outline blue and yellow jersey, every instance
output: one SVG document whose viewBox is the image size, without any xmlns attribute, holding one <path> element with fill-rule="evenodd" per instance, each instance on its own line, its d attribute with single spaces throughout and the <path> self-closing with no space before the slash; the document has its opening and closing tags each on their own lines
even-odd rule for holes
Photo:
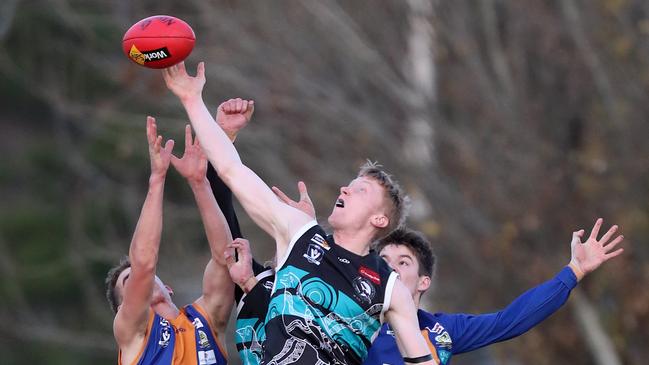
<svg viewBox="0 0 649 365">
<path fill-rule="evenodd" d="M 498 342 L 504 341 L 523 334 L 558 310 L 567 300 L 571 290 L 577 285 L 577 280 L 571 269 L 566 267 L 553 278 L 527 291 L 501 311 L 481 315 L 461 314 L 431 313 L 422 310 L 418 310 L 418 319 L 421 331 L 428 344 L 434 358 L 438 364 L 448 365 L 452 355 L 468 352 Z M 364 365 L 403 365 L 404 361 L 400 353 L 393 333 L 388 326 L 384 325 L 372 345 Z"/>
<path fill-rule="evenodd" d="M 218 340 L 218 336 L 210 326 L 209 317 L 205 311 L 197 304 L 182 307 L 179 315 L 173 320 L 164 319 L 153 311 L 150 312 L 146 337 L 140 352 L 132 364 L 122 364 L 121 353 L 119 352 L 118 365 L 223 365 L 227 363 L 226 353 Z"/>
</svg>

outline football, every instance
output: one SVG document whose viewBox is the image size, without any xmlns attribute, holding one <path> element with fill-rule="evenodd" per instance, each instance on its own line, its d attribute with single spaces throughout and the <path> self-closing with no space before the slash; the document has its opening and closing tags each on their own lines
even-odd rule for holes
<svg viewBox="0 0 649 365">
<path fill-rule="evenodd" d="M 128 29 L 123 37 L 122 48 L 127 57 L 137 64 L 145 67 L 157 69 L 170 67 L 184 60 L 192 52 L 195 42 L 195 35 L 193 29 L 184 21 L 175 17 L 166 15 L 156 15 L 140 20 Z"/>
</svg>

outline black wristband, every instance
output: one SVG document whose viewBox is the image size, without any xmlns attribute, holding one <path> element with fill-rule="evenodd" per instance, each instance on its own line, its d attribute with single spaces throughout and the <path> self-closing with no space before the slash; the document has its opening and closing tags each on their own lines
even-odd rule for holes
<svg viewBox="0 0 649 365">
<path fill-rule="evenodd" d="M 431 354 L 421 356 L 412 358 L 405 357 L 403 358 L 404 362 L 411 363 L 421 363 L 432 360 L 433 359 Z"/>
</svg>

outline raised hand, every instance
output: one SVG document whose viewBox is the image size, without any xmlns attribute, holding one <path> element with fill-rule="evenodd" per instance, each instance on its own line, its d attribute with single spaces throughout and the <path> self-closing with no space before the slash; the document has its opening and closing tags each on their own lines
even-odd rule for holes
<svg viewBox="0 0 649 365">
<path fill-rule="evenodd" d="M 231 243 L 227 245 L 227 249 L 224 254 L 229 273 L 232 281 L 246 291 L 246 286 L 255 286 L 249 282 L 256 277 L 255 276 L 252 267 L 252 258 L 249 241 L 241 238 L 237 238 Z M 235 262 L 234 253 L 235 248 L 238 252 L 238 261 Z"/>
<path fill-rule="evenodd" d="M 286 204 L 299 210 L 305 213 L 311 217 L 315 219 L 316 217 L 315 209 L 311 200 L 308 193 L 305 183 L 299 180 L 298 184 L 298 188 L 300 195 L 300 201 L 295 201 L 290 198 L 282 191 L 278 188 L 273 185 L 272 190 L 279 199 Z"/>
<path fill-rule="evenodd" d="M 573 233 L 571 245 L 571 251 L 572 255 L 570 265 L 579 279 L 585 275 L 595 270 L 603 263 L 619 255 L 623 252 L 623 247 L 613 251 L 613 249 L 625 238 L 621 235 L 617 235 L 611 242 L 611 240 L 618 230 L 618 225 L 613 225 L 598 241 L 597 237 L 603 222 L 603 218 L 599 218 L 592 229 L 590 235 L 586 241 L 582 243 L 581 238 L 584 233 L 584 229 Z"/>
<path fill-rule="evenodd" d="M 162 148 L 162 143 L 163 137 L 157 134 L 157 126 L 154 118 L 148 115 L 147 120 L 146 129 L 150 159 L 151 169 L 151 177 L 165 177 L 169 166 L 174 144 L 174 140 L 169 139 Z"/>
<path fill-rule="evenodd" d="M 195 77 L 189 75 L 186 70 L 184 62 L 178 64 L 162 70 L 164 79 L 167 86 L 180 100 L 184 102 L 193 98 L 200 97 L 206 81 L 205 74 L 205 69 L 204 62 L 200 62 L 197 67 L 197 73 Z"/>
<path fill-rule="evenodd" d="M 254 101 L 250 100 L 246 100 L 239 98 L 234 99 L 230 99 L 220 104 L 216 114 L 216 121 L 223 130 L 228 136 L 233 143 L 239 131 L 245 127 L 251 119 L 254 109 Z"/>
<path fill-rule="evenodd" d="M 183 156 L 180 159 L 173 155 L 171 157 L 171 163 L 178 172 L 186 179 L 190 182 L 201 183 L 206 179 L 207 163 L 207 159 L 200 146 L 198 139 L 192 137 L 192 130 L 190 125 L 186 125 L 185 132 L 185 148 Z"/>
</svg>

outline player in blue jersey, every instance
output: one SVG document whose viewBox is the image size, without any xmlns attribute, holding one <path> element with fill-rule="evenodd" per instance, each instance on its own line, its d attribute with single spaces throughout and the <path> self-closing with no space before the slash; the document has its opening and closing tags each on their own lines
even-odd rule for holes
<svg viewBox="0 0 649 365">
<path fill-rule="evenodd" d="M 407 362 L 433 364 L 431 353 L 418 327 L 416 308 L 407 290 L 380 258 L 369 250 L 370 243 L 401 223 L 402 195 L 389 176 L 374 166 L 368 166 L 348 186 L 341 188 L 341 193 L 328 220 L 334 231 L 330 237 L 306 214 L 281 202 L 258 176 L 241 162 L 239 155 L 224 132 L 214 121 L 202 99 L 202 92 L 205 81 L 204 63 L 199 63 L 196 78 L 187 74 L 184 63 L 162 70 L 167 87 L 178 97 L 186 111 L 207 156 L 224 182 L 228 185 L 253 221 L 275 239 L 276 256 L 278 260 L 275 283 L 266 320 L 266 340 L 262 363 L 362 363 L 373 338 L 384 318 L 394 328 L 401 352 Z M 248 102 L 239 99 L 234 109 L 225 112 L 244 115 L 250 106 Z"/>
<path fill-rule="evenodd" d="M 452 355 L 472 351 L 485 346 L 521 335 L 545 319 L 561 307 L 567 299 L 572 289 L 583 276 L 597 269 L 600 265 L 622 253 L 623 249 L 613 250 L 623 240 L 623 236 L 618 236 L 611 240 L 618 230 L 618 226 L 612 226 L 601 239 L 596 240 L 603 221 L 598 218 L 588 239 L 582 244 L 580 240 L 585 231 L 574 232 L 571 244 L 572 257 L 569 265 L 561 270 L 554 278 L 527 291 L 502 310 L 497 312 L 478 315 L 437 313 L 433 314 L 419 309 L 418 314 L 420 329 L 426 338 L 434 358 L 440 364 L 448 364 Z M 377 242 L 375 248 L 391 267 L 399 273 L 400 279 L 409 290 L 418 308 L 421 296 L 430 288 L 436 259 L 429 242 L 421 233 L 405 228 L 399 228 Z M 369 355 L 363 364 L 403 364 L 394 336 L 388 325 L 384 325 L 369 351 Z M 284 203 L 294 206 L 305 203 L 294 201 L 281 192 L 275 192 Z M 301 194 L 306 194 L 306 187 L 302 187 Z"/>
<path fill-rule="evenodd" d="M 225 221 L 215 201 L 205 174 L 207 162 L 197 142 L 192 141 L 191 130 L 187 125 L 185 152 L 181 159 L 172 155 L 173 141 L 169 140 L 162 147 L 162 136 L 157 135 L 157 127 L 153 118 L 149 117 L 147 121 L 147 134 L 151 164 L 151 175 L 149 181 L 149 189 L 130 247 L 128 258 L 109 271 L 107 278 L 107 299 L 116 314 L 113 327 L 119 350 L 118 364 L 127 365 L 146 365 L 150 364 L 171 365 L 202 365 L 227 363 L 221 341 L 225 336 L 225 331 L 232 304 L 233 284 L 228 275 L 223 253 L 231 237 Z M 163 190 L 170 162 L 184 178 L 186 178 L 193 191 L 205 228 L 211 252 L 211 257 L 204 272 L 202 296 L 191 304 L 179 309 L 171 299 L 172 292 L 156 275 L 156 270 L 162 227 Z"/>
<path fill-rule="evenodd" d="M 599 239 L 597 238 L 603 221 L 598 219 L 586 241 L 582 243 L 583 230 L 574 232 L 571 243 L 571 262 L 553 278 L 527 291 L 501 311 L 482 315 L 430 313 L 420 309 L 418 315 L 420 329 L 427 339 L 435 360 L 440 364 L 448 365 L 452 355 L 464 353 L 521 335 L 545 319 L 561 307 L 567 299 L 572 288 L 587 274 L 595 270 L 606 261 L 622 253 L 622 249 L 613 250 L 623 240 L 622 236 L 614 237 L 619 227 L 613 226 Z M 433 275 L 435 259 L 428 241 L 418 232 L 406 229 L 399 229 L 377 243 L 376 247 L 382 257 L 396 270 L 418 306 L 422 295 L 430 286 Z M 381 364 L 403 364 L 392 331 L 385 324 L 371 347 L 369 355 L 364 364 L 368 365 Z"/>
</svg>

